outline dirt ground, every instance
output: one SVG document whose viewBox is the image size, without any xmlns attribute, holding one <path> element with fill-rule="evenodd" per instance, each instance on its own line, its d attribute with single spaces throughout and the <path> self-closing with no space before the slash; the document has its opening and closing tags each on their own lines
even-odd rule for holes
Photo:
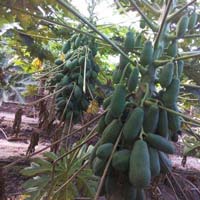
<svg viewBox="0 0 200 200">
<path fill-rule="evenodd" d="M 177 150 L 176 155 L 170 155 L 173 165 L 173 173 L 164 179 L 161 183 L 157 188 L 153 190 L 153 186 L 147 191 L 149 199 L 170 200 L 200 200 L 200 159 L 192 157 L 187 157 L 187 162 L 185 168 L 181 164 L 182 158 L 181 153 L 183 148 L 180 136 L 179 141 L 176 145 Z M 33 112 L 32 108 L 27 108 L 24 114 L 22 119 L 21 130 L 19 135 L 22 140 L 16 141 L 8 141 L 6 137 L 10 138 L 12 135 L 12 126 L 14 118 L 14 114 L 17 110 L 17 106 L 12 106 L 11 110 L 9 105 L 5 105 L 2 107 L 0 107 L 0 160 L 0 167 L 4 166 L 26 155 L 27 147 L 28 149 L 30 137 L 34 127 L 37 127 L 38 123 L 38 117 L 29 114 Z M 21 187 L 22 183 L 28 178 L 22 176 L 19 172 L 20 170 L 29 165 L 29 161 L 22 161 L 11 168 L 3 172 L 5 191 L 7 198 L 11 200 L 18 199 L 19 195 L 23 193 L 23 188 Z M 36 147 L 36 151 L 41 149 L 45 147 L 50 144 L 49 137 L 45 136 L 46 137 L 40 137 L 39 145 Z M 185 193 L 187 196 L 183 197 Z M 4 135 L 2 131 L 5 133 Z"/>
</svg>

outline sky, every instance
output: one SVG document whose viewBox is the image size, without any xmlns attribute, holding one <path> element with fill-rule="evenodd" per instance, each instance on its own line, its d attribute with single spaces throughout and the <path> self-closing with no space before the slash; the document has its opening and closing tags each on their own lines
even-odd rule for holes
<svg viewBox="0 0 200 200">
<path fill-rule="evenodd" d="M 134 15 L 132 11 L 122 15 L 118 13 L 120 12 L 118 10 L 117 12 L 116 5 L 114 5 L 114 0 L 100 0 L 100 3 L 96 6 L 95 13 L 98 18 L 98 24 L 107 24 L 112 23 L 129 26 L 130 25 L 137 20 L 135 15 Z M 72 4 L 79 10 L 81 14 L 87 17 L 89 16 L 89 14 L 87 10 L 87 6 L 88 4 L 86 0 L 72 0 Z M 138 19 L 139 21 L 139 18 Z"/>
</svg>

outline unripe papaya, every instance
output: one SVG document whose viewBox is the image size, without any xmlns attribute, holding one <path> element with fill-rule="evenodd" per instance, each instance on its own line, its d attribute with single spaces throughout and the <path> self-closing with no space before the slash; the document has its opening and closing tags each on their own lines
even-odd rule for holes
<svg viewBox="0 0 200 200">
<path fill-rule="evenodd" d="M 173 40 L 169 46 L 168 45 L 167 54 L 168 56 L 175 57 L 177 55 L 178 51 L 178 45 L 176 40 L 174 40 L 174 42 Z"/>
<path fill-rule="evenodd" d="M 169 159 L 165 153 L 161 152 L 159 152 L 160 163 L 161 169 L 161 173 L 164 173 L 165 174 L 171 171 L 172 169 L 172 163 L 170 159 Z"/>
<path fill-rule="evenodd" d="M 114 84 L 118 84 L 120 80 L 122 73 L 120 69 L 116 69 L 113 73 L 112 78 Z"/>
<path fill-rule="evenodd" d="M 125 86 L 121 84 L 117 84 L 113 93 L 111 101 L 110 106 L 111 115 L 114 117 L 119 117 L 121 115 L 125 108 L 125 104 L 126 92 Z"/>
<path fill-rule="evenodd" d="M 169 112 L 168 113 L 168 125 L 169 129 L 173 132 L 176 132 L 181 129 L 181 121 L 179 115 Z M 169 108 L 177 112 L 178 112 L 178 110 L 176 104 L 173 105 L 169 107 L 167 108 Z"/>
<path fill-rule="evenodd" d="M 179 60 L 177 61 L 178 69 L 178 74 L 179 80 L 181 76 L 183 71 L 184 65 L 184 61 L 183 60 Z"/>
<path fill-rule="evenodd" d="M 101 117 L 98 123 L 97 130 L 97 131 L 100 135 L 104 130 L 106 126 L 105 121 L 105 115 Z"/>
<path fill-rule="evenodd" d="M 150 160 L 149 155 L 147 144 L 145 141 L 141 140 L 137 140 L 134 144 L 133 148 L 131 152 L 129 170 L 129 180 L 132 185 L 137 188 L 143 188 L 149 186 L 151 178 L 150 164 Z"/>
<path fill-rule="evenodd" d="M 103 109 L 105 110 L 110 104 L 112 97 L 112 95 L 108 96 L 108 97 L 104 99 L 103 104 Z"/>
<path fill-rule="evenodd" d="M 136 38 L 135 43 L 135 48 L 140 48 L 142 45 L 142 35 L 143 34 L 139 33 Z"/>
<path fill-rule="evenodd" d="M 101 159 L 103 160 L 107 160 L 111 154 L 113 148 L 113 144 L 111 143 L 106 143 L 101 145 L 97 148 L 96 152 L 96 156 Z"/>
<path fill-rule="evenodd" d="M 112 161 L 112 167 L 117 170 L 120 171 L 124 172 L 128 170 L 129 166 L 130 155 L 130 151 L 126 149 L 124 149 L 122 150 L 116 151 L 113 156 Z"/>
<path fill-rule="evenodd" d="M 161 136 L 165 138 L 168 138 L 169 135 L 168 130 L 168 120 L 167 111 L 163 110 L 165 109 L 160 109 L 159 114 L 159 118 L 157 130 L 157 133 Z"/>
<path fill-rule="evenodd" d="M 175 152 L 175 149 L 173 145 L 166 139 L 158 135 L 150 133 L 147 133 L 145 137 L 145 141 L 147 141 L 149 145 L 156 149 L 165 152 L 163 153 L 172 154 Z"/>
<path fill-rule="evenodd" d="M 189 22 L 189 17 L 187 15 L 183 15 L 185 16 L 182 16 L 178 22 L 176 29 L 176 34 L 177 38 L 183 37 L 187 30 Z"/>
<path fill-rule="evenodd" d="M 161 70 L 159 78 L 159 82 L 162 87 L 165 88 L 169 86 L 172 81 L 174 70 L 174 64 L 171 62 L 167 63 L 166 66 L 165 64 Z"/>
<path fill-rule="evenodd" d="M 141 53 L 140 61 L 142 65 L 146 66 L 147 65 L 151 64 L 153 60 L 153 49 L 152 42 L 150 41 L 146 41 L 144 45 L 144 47 Z"/>
<path fill-rule="evenodd" d="M 130 143 L 134 141 L 134 140 L 138 135 L 140 130 L 141 130 L 143 122 L 144 116 L 144 112 L 142 108 L 138 107 L 131 112 L 131 113 L 124 125 L 123 130 L 123 136 L 126 142 Z"/>
<path fill-rule="evenodd" d="M 102 176 L 103 173 L 106 165 L 106 160 L 99 159 L 98 157 L 95 157 L 94 161 L 93 159 L 92 167 L 93 173 L 97 176 Z"/>
<path fill-rule="evenodd" d="M 74 89 L 74 96 L 78 101 L 80 99 L 82 95 L 82 91 L 79 86 L 76 85 Z"/>
<path fill-rule="evenodd" d="M 170 84 L 166 89 L 166 90 L 163 94 L 162 99 L 165 105 L 174 105 L 177 101 L 178 96 L 180 88 L 180 80 L 176 78 L 174 78 Z"/>
<path fill-rule="evenodd" d="M 147 112 L 144 117 L 143 128 L 146 133 L 150 132 L 153 133 L 155 132 L 158 124 L 159 114 L 159 108 L 156 104 L 152 104 L 154 105 L 151 105 L 147 111 Z"/>
<path fill-rule="evenodd" d="M 136 198 L 135 200 L 146 200 L 144 189 L 137 189 L 137 193 Z"/>
<path fill-rule="evenodd" d="M 110 143 L 114 144 L 121 130 L 122 126 L 122 124 L 120 120 L 114 119 L 116 120 L 114 120 L 104 129 L 101 140 L 102 144 L 109 143 Z"/>
<path fill-rule="evenodd" d="M 134 33 L 132 31 L 128 31 L 126 34 L 125 42 L 124 47 L 125 52 L 132 52 L 134 48 Z"/>
<path fill-rule="evenodd" d="M 136 66 L 132 71 L 129 77 L 128 82 L 128 88 L 129 92 L 133 92 L 136 88 L 138 84 L 139 74 L 139 70 Z"/>
<path fill-rule="evenodd" d="M 189 29 L 190 30 L 194 28 L 197 22 L 198 16 L 196 12 L 194 11 L 189 18 L 188 30 Z"/>
<path fill-rule="evenodd" d="M 119 69 L 122 69 L 122 71 L 129 62 L 129 60 L 125 57 L 122 55 L 120 55 Z"/>
<path fill-rule="evenodd" d="M 100 139 L 95 145 L 91 152 L 89 159 L 89 164 L 92 169 L 92 164 L 96 156 L 96 151 L 98 147 L 99 147 L 101 143 L 100 144 Z"/>
<path fill-rule="evenodd" d="M 149 148 L 150 163 L 151 175 L 153 177 L 158 176 L 160 173 L 160 163 L 158 151 L 154 148 L 150 147 Z"/>
<path fill-rule="evenodd" d="M 62 51 L 65 55 L 70 49 L 70 41 L 68 40 L 63 46 Z"/>
<path fill-rule="evenodd" d="M 56 65 L 62 65 L 63 64 L 63 60 L 59 59 L 56 59 L 55 62 Z"/>
<path fill-rule="evenodd" d="M 105 124 L 107 125 L 111 123 L 113 121 L 114 117 L 113 117 L 110 109 L 109 109 L 106 114 L 105 117 Z"/>
</svg>

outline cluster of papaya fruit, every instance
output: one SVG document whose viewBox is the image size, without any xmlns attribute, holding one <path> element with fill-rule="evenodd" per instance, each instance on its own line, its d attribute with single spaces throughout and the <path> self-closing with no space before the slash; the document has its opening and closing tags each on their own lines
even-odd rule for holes
<svg viewBox="0 0 200 200">
<path fill-rule="evenodd" d="M 56 59 L 55 63 L 58 67 L 59 73 L 55 74 L 50 81 L 50 84 L 56 86 L 56 91 L 64 87 L 65 87 L 61 92 L 57 94 L 56 98 L 56 102 L 57 114 L 59 118 L 62 116 L 65 107 L 67 107 L 66 111 L 64 114 L 65 118 L 64 119 L 69 120 L 73 112 L 73 121 L 79 120 L 81 115 L 83 111 L 86 111 L 92 98 L 91 96 L 95 93 L 95 86 L 97 81 L 97 77 L 100 69 L 98 65 L 95 62 L 94 58 L 97 52 L 97 45 L 94 39 L 85 35 L 79 34 L 74 34 L 71 38 L 67 40 L 65 44 L 63 45 L 61 58 Z"/>
<path fill-rule="evenodd" d="M 172 168 L 172 164 L 167 154 L 173 154 L 175 149 L 171 141 L 177 142 L 181 127 L 181 120 L 178 114 L 177 102 L 180 85 L 180 79 L 184 64 L 183 60 L 175 59 L 178 55 L 178 40 L 177 38 L 172 41 L 161 41 L 157 46 L 153 46 L 152 41 L 146 41 L 142 47 L 140 58 L 135 67 L 131 67 L 129 60 L 121 55 L 119 65 L 113 75 L 113 81 L 115 85 L 113 93 L 103 101 L 103 108 L 108 111 L 99 121 L 97 130 L 100 136 L 100 139 L 95 146 L 90 159 L 91 166 L 95 175 L 101 177 L 108 161 L 112 153 L 112 159 L 104 183 L 103 193 L 110 199 L 111 195 L 116 195 L 116 191 L 120 190 L 122 195 L 119 199 L 126 200 L 145 199 L 144 188 L 148 187 L 153 179 L 161 174 L 169 172 Z M 135 46 L 134 34 L 129 31 L 125 37 L 124 51 L 127 53 L 131 52 Z M 165 57 L 171 60 L 164 65 L 155 65 L 154 60 Z M 119 136 L 120 138 L 117 148 L 113 152 L 113 148 Z M 176 29 L 181 29 L 180 22 Z M 165 44 L 162 49 L 160 43 Z M 122 62 L 123 58 L 126 60 L 125 64 Z M 141 35 L 139 34 L 140 39 L 141 41 Z"/>
</svg>

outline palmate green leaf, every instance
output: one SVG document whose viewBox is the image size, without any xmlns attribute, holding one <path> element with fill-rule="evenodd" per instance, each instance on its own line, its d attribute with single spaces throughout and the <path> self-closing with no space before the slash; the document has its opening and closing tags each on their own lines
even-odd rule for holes
<svg viewBox="0 0 200 200">
<path fill-rule="evenodd" d="M 56 160 L 58 157 L 54 152 L 45 152 L 43 153 L 44 157 L 45 157 L 49 160 L 52 161 Z"/>
<path fill-rule="evenodd" d="M 37 176 L 33 178 L 28 180 L 24 183 L 23 183 L 22 187 L 25 189 L 29 189 L 32 188 L 37 187 L 37 188 L 41 186 L 43 187 L 49 182 L 50 176 L 48 175 L 43 175 L 41 176 Z"/>
<path fill-rule="evenodd" d="M 50 167 L 42 166 L 41 166 L 36 163 L 31 163 L 33 164 L 29 167 L 27 167 L 20 171 L 21 174 L 25 176 L 35 176 L 42 173 L 50 173 L 52 169 Z"/>
</svg>

